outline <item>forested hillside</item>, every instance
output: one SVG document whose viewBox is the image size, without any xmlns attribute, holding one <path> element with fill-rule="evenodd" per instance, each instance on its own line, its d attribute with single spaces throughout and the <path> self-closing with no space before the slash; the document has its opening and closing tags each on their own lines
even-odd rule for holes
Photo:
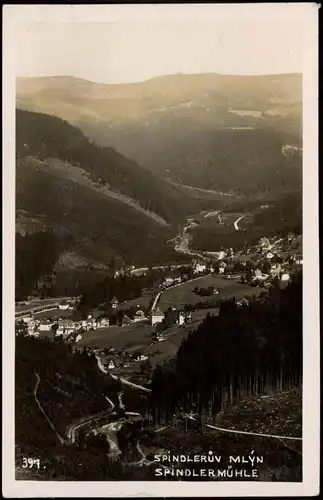
<svg viewBox="0 0 323 500">
<path fill-rule="evenodd" d="M 110 406 L 103 395 L 115 396 L 121 386 L 109 377 L 100 376 L 95 358 L 85 353 L 73 353 L 70 346 L 62 342 L 43 339 L 34 339 L 17 335 L 16 340 L 16 369 L 15 412 L 16 468 L 22 471 L 23 457 L 37 456 L 41 464 L 40 471 L 35 467 L 33 471 L 33 479 L 37 478 L 50 480 L 69 479 L 89 480 L 114 478 L 120 467 L 114 465 L 107 457 L 108 443 L 99 438 L 89 442 L 86 448 L 82 448 L 68 436 L 68 430 L 73 423 L 81 421 L 85 417 L 95 414 L 108 414 Z"/>
<path fill-rule="evenodd" d="M 40 231 L 33 233 L 28 233 L 24 235 L 16 234 L 16 285 L 15 290 L 16 300 L 21 300 L 37 289 L 42 296 L 50 296 L 54 285 L 54 273 L 56 262 L 64 246 L 68 248 L 69 242 L 58 238 L 54 231 L 49 230 Z"/>
<path fill-rule="evenodd" d="M 17 251 L 16 296 L 20 298 L 35 292 L 39 287 L 37 283 L 47 281 L 48 287 L 41 286 L 44 293 L 72 293 L 76 285 L 102 279 L 102 272 L 111 272 L 110 265 L 112 256 L 117 259 L 117 265 L 128 264 L 149 264 L 182 259 L 167 242 L 176 234 L 177 224 L 188 211 L 196 209 L 195 200 L 168 183 L 157 178 L 148 171 L 120 155 L 110 148 L 100 148 L 87 139 L 80 131 L 68 123 L 51 116 L 17 110 L 16 160 L 16 197 Z M 56 271 L 54 283 L 50 276 Z"/>
<path fill-rule="evenodd" d="M 193 208 L 194 202 L 174 186 L 155 177 L 152 173 L 108 147 L 99 147 L 83 135 L 81 131 L 68 123 L 56 117 L 39 113 L 33 113 L 16 109 L 16 153 L 18 159 L 32 157 L 42 160 L 53 158 L 81 167 L 85 172 L 89 173 L 92 180 L 111 189 L 128 196 L 139 203 L 142 207 L 157 214 L 169 222 L 180 219 Z"/>
<path fill-rule="evenodd" d="M 233 403 L 248 395 L 263 394 L 268 391 L 282 390 L 300 385 L 302 380 L 302 275 L 295 275 L 291 284 L 283 290 L 274 288 L 270 291 L 267 299 L 252 301 L 249 305 L 237 307 L 234 300 L 225 302 L 221 305 L 219 316 L 207 316 L 203 323 L 182 342 L 175 362 L 155 369 L 152 385 L 152 407 L 156 422 L 166 421 L 173 413 L 182 409 L 190 412 L 193 408 L 200 415 L 215 414 L 229 403 Z"/>
</svg>

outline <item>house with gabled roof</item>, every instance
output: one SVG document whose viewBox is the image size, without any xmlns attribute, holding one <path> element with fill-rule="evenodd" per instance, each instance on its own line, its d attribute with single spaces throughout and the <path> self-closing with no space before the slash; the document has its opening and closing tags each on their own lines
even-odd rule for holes
<svg viewBox="0 0 323 500">
<path fill-rule="evenodd" d="M 227 265 L 224 261 L 220 261 L 222 262 L 219 265 L 219 274 L 224 274 L 225 270 L 225 269 L 227 266 Z"/>
<path fill-rule="evenodd" d="M 158 308 L 151 312 L 151 323 L 153 327 L 156 324 L 160 323 L 164 320 L 165 316 L 165 314 Z"/>
<path fill-rule="evenodd" d="M 113 309 L 117 309 L 119 305 L 119 302 L 116 297 L 113 297 L 113 298 L 110 303 L 110 304 L 112 308 Z"/>
</svg>

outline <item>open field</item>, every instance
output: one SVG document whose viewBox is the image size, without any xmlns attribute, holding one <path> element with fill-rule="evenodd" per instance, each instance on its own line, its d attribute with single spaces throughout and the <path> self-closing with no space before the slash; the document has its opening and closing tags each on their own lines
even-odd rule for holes
<svg viewBox="0 0 323 500">
<path fill-rule="evenodd" d="M 220 232 L 221 230 L 228 229 L 235 231 L 234 224 L 235 221 L 241 218 L 241 224 L 243 220 L 246 226 L 251 223 L 253 219 L 253 214 L 242 211 L 215 211 L 213 212 L 202 212 L 197 216 L 195 216 L 195 220 L 199 225 L 199 227 L 207 227 L 218 228 Z M 239 225 L 240 228 L 240 222 Z"/>
<path fill-rule="evenodd" d="M 149 355 L 151 363 L 154 369 L 159 364 L 161 364 L 167 360 L 175 357 L 178 350 L 184 338 L 187 338 L 189 332 L 195 330 L 208 313 L 212 315 L 217 315 L 219 310 L 215 308 L 211 309 L 208 309 L 196 311 L 192 313 L 192 320 L 189 324 L 181 326 L 176 325 L 166 330 L 168 338 L 162 342 L 156 342 L 151 345 L 145 350 L 145 354 Z"/>
<path fill-rule="evenodd" d="M 143 296 L 121 303 L 119 309 L 121 310 L 125 310 L 132 307 L 139 307 L 143 310 L 147 309 L 150 303 L 153 298 L 153 295 L 145 295 L 147 296 Z"/>
<path fill-rule="evenodd" d="M 147 346 L 151 341 L 151 335 L 153 330 L 153 326 L 141 323 L 132 323 L 131 325 L 122 327 L 116 326 L 108 327 L 86 332 L 83 336 L 82 340 L 77 344 L 79 348 L 85 346 L 87 347 L 102 348 L 109 346 L 118 350 L 124 347 L 129 348 L 126 350 L 130 350 Z"/>
<path fill-rule="evenodd" d="M 61 310 L 57 308 L 58 309 L 36 313 L 35 314 L 35 318 L 39 320 L 46 318 L 56 319 L 63 318 L 71 318 L 73 311 L 71 310 Z"/>
<path fill-rule="evenodd" d="M 145 322 L 134 323 L 123 327 L 115 326 L 89 331 L 83 334 L 82 340 L 77 344 L 78 348 L 89 347 L 102 349 L 109 346 L 117 350 L 124 348 L 129 352 L 139 350 L 149 356 L 153 367 L 171 358 L 175 357 L 182 340 L 187 337 L 190 331 L 195 330 L 208 313 L 218 315 L 219 308 L 209 308 L 192 312 L 192 320 L 189 324 L 181 326 L 175 325 L 166 330 L 167 340 L 152 343 L 152 334 L 156 329 Z M 240 284 L 233 280 L 226 280 L 217 276 L 204 276 L 197 280 L 179 285 L 164 291 L 160 301 L 160 309 L 165 310 L 171 305 L 178 308 L 182 307 L 185 303 L 195 304 L 196 302 L 214 299 L 234 297 L 238 298 L 248 295 L 259 294 L 263 289 Z M 216 286 L 220 288 L 220 293 L 214 296 L 206 297 L 201 297 L 193 293 L 193 289 L 196 285 L 200 287 Z M 115 369 L 117 374 L 121 370 L 122 374 L 130 376 L 139 369 L 140 363 L 132 362 L 129 368 Z M 140 304 L 141 308 L 151 300 L 150 295 L 124 303 L 121 307 Z M 58 314 L 63 315 L 72 312 L 57 310 Z M 49 315 L 56 311 L 49 311 L 41 315 Z M 47 336 L 49 333 L 42 333 L 41 336 Z"/>
<path fill-rule="evenodd" d="M 218 276 L 206 276 L 198 280 L 190 282 L 184 283 L 181 285 L 164 291 L 159 302 L 159 306 L 162 311 L 166 311 L 170 305 L 176 308 L 181 308 L 186 304 L 195 304 L 199 302 L 205 302 L 214 299 L 214 300 L 223 299 L 234 296 L 238 298 L 255 293 L 260 293 L 261 289 L 252 287 L 248 285 L 239 283 L 235 280 L 226 280 Z M 220 293 L 212 296 L 202 297 L 194 293 L 193 290 L 196 286 L 206 288 L 210 286 L 219 287 Z"/>
<path fill-rule="evenodd" d="M 192 312 L 192 321 L 189 325 L 181 326 L 175 325 L 166 331 L 169 339 L 163 342 L 156 342 L 152 345 L 152 333 L 155 329 L 151 326 L 143 323 L 134 323 L 126 327 L 121 327 L 115 326 L 87 332 L 83 335 L 83 338 L 77 345 L 82 348 L 84 346 L 88 347 L 101 348 L 108 346 L 118 350 L 126 347 L 128 352 L 134 351 L 138 349 L 150 356 L 152 365 L 155 366 L 168 358 L 175 356 L 183 338 L 187 336 L 189 331 L 196 328 L 206 315 L 207 313 L 214 314 L 218 314 L 218 309 L 207 309 L 203 310 Z M 126 374 L 131 374 L 134 370 L 139 368 L 140 363 L 132 362 L 128 369 L 122 368 L 122 372 Z"/>
</svg>

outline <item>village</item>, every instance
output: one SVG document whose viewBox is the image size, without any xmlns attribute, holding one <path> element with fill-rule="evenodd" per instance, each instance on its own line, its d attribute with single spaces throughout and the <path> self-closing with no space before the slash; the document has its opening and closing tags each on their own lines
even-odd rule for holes
<svg viewBox="0 0 323 500">
<path fill-rule="evenodd" d="M 217 314 L 222 301 L 231 298 L 235 299 L 237 306 L 247 305 L 253 295 L 258 296 L 273 286 L 285 287 L 290 281 L 291 275 L 300 268 L 302 262 L 300 237 L 290 234 L 286 237 L 261 238 L 256 245 L 235 252 L 231 249 L 224 249 L 218 253 L 217 259 L 193 259 L 188 274 L 179 273 L 178 266 L 165 266 L 166 270 L 164 280 L 157 282 L 152 290 L 145 290 L 139 300 L 120 302 L 114 296 L 107 307 L 94 309 L 84 318 L 77 318 L 78 298 L 61 299 L 56 309 L 50 308 L 41 312 L 32 312 L 16 318 L 16 332 L 35 337 L 47 337 L 69 343 L 73 350 L 83 350 L 101 357 L 102 364 L 109 370 L 118 371 L 124 375 L 134 366 L 139 367 L 142 373 L 148 370 L 153 356 L 157 354 L 157 359 L 166 359 L 168 352 L 165 344 L 165 357 L 159 358 L 160 348 L 151 346 L 168 341 L 170 355 L 174 352 L 174 340 L 179 339 L 176 344 L 208 314 Z M 148 273 L 149 269 L 141 268 L 140 273 Z M 118 274 L 130 272 L 126 269 L 121 269 Z M 129 271 L 133 274 L 133 268 Z"/>
</svg>

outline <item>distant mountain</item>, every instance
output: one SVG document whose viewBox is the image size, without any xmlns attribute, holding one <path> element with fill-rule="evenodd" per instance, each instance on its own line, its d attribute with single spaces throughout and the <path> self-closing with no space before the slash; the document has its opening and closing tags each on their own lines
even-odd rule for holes
<svg viewBox="0 0 323 500">
<path fill-rule="evenodd" d="M 302 133 L 301 121 L 302 111 L 302 76 L 298 74 L 255 76 L 237 76 L 213 74 L 184 75 L 179 74 L 155 78 L 141 83 L 112 85 L 95 83 L 69 76 L 46 78 L 18 78 L 17 83 L 17 106 L 24 109 L 49 113 L 60 117 L 77 126 L 89 137 L 102 145 L 110 145 L 155 173 L 178 183 L 203 188 L 252 195 L 274 190 L 284 184 L 287 189 L 300 188 Z M 285 146 L 292 146 L 288 155 Z"/>
<path fill-rule="evenodd" d="M 58 118 L 42 114 L 16 110 L 16 228 L 19 233 L 53 230 L 58 237 L 59 258 L 54 266 L 58 273 L 65 269 L 76 271 L 92 269 L 110 270 L 111 258 L 118 258 L 120 262 L 147 264 L 179 258 L 167 241 L 176 233 L 177 223 L 189 208 L 191 198 L 169 183 L 156 178 L 153 174 L 109 148 L 100 148 L 87 139 L 80 130 Z M 32 247 L 28 242 L 28 248 L 20 237 L 18 253 L 24 261 L 42 257 L 29 254 Z M 54 255 L 50 254 L 49 264 L 52 269 Z M 51 239 L 43 237 L 45 243 Z"/>
</svg>

